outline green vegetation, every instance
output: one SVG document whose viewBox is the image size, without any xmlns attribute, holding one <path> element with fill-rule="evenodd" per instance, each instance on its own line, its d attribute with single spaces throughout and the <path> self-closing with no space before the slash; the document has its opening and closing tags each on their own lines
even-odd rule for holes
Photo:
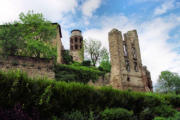
<svg viewBox="0 0 180 120">
<path fill-rule="evenodd" d="M 22 13 L 19 16 L 19 21 L 15 21 L 12 23 L 6 23 L 5 25 L 1 25 L 0 28 L 0 46 L 2 54 L 7 55 L 27 56 L 41 58 L 39 57 L 48 58 L 56 57 L 56 47 L 52 47 L 52 39 L 55 38 L 57 25 L 52 25 L 52 23 L 44 18 L 42 14 L 36 13 L 30 11 L 26 14 Z"/>
<path fill-rule="evenodd" d="M 102 112 L 101 113 L 102 119 L 105 120 L 134 120 L 133 117 L 133 112 L 131 111 L 125 110 L 127 109 L 119 108 L 112 108 L 110 109 L 106 109 Z"/>
<path fill-rule="evenodd" d="M 156 89 L 157 92 L 168 93 L 174 93 L 179 94 L 180 92 L 180 77 L 177 73 L 173 73 L 169 71 L 163 71 L 159 77 Z"/>
<path fill-rule="evenodd" d="M 55 77 L 57 81 L 61 81 L 72 82 L 72 81 L 77 82 L 88 83 L 91 79 L 94 83 L 99 77 L 100 76 L 101 76 L 105 74 L 104 72 L 100 71 L 96 68 L 95 67 L 91 67 L 81 66 L 80 62 L 79 64 L 77 63 L 75 63 L 71 65 L 60 64 L 55 66 Z"/>
<path fill-rule="evenodd" d="M 88 40 L 90 41 L 84 41 L 84 47 L 85 51 L 89 57 L 91 61 L 93 66 L 96 66 L 97 62 L 99 62 L 102 58 L 108 54 L 107 49 L 103 47 L 102 49 L 102 45 L 100 41 L 92 40 Z"/>
<path fill-rule="evenodd" d="M 23 106 L 22 109 L 30 116 L 32 116 L 31 112 L 34 108 L 37 112 L 38 111 L 40 119 L 44 119 L 44 120 L 53 118 L 54 120 L 59 118 L 64 119 L 65 114 L 69 114 L 69 116 L 80 116 L 76 118 L 68 118 L 73 120 L 78 119 L 83 119 L 87 120 L 91 118 L 95 120 L 104 120 L 101 118 L 106 116 L 106 118 L 113 116 L 115 119 L 117 114 L 120 119 L 126 116 L 133 116 L 134 120 L 152 120 L 156 117 L 163 117 L 165 118 L 176 117 L 176 110 L 172 108 L 180 108 L 180 95 L 168 94 L 164 94 L 142 93 L 138 92 L 122 91 L 114 89 L 110 87 L 95 88 L 95 87 L 84 84 L 71 82 L 70 83 L 62 82 L 58 82 L 53 80 L 41 79 L 31 79 L 25 74 L 20 71 L 14 71 L 4 72 L 0 71 L 0 107 L 3 109 L 9 109 L 14 107 L 17 103 Z M 84 118 L 81 117 L 84 116 Z"/>
<path fill-rule="evenodd" d="M 62 54 L 64 64 L 72 64 L 73 63 L 73 59 L 69 52 L 69 50 L 64 50 L 63 52 L 63 56 Z"/>
</svg>

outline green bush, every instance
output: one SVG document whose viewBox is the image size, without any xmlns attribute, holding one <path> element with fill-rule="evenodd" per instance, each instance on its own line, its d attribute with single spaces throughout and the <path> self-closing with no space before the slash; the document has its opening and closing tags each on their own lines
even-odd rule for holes
<svg viewBox="0 0 180 120">
<path fill-rule="evenodd" d="M 161 117 L 157 117 L 153 119 L 156 120 L 180 120 L 180 112 L 178 112 L 172 117 L 167 117 L 169 118 L 165 117 L 167 118 Z"/>
<path fill-rule="evenodd" d="M 98 76 L 104 75 L 104 72 L 99 71 L 94 68 L 89 67 L 81 66 L 78 64 L 68 65 L 60 64 L 55 66 L 55 77 L 57 81 L 65 81 L 70 82 L 74 81 L 77 82 L 88 83 L 90 80 L 95 81 L 100 77 Z"/>
<path fill-rule="evenodd" d="M 83 66 L 91 66 L 91 61 L 90 60 L 86 60 L 81 63 Z"/>
<path fill-rule="evenodd" d="M 157 117 L 153 120 L 167 120 L 163 117 Z"/>
<path fill-rule="evenodd" d="M 113 108 L 109 109 L 105 109 L 102 113 L 101 111 L 101 116 L 103 120 L 133 120 L 133 112 L 131 111 L 125 110 L 127 109 L 119 108 Z"/>
<path fill-rule="evenodd" d="M 176 111 L 169 106 L 171 103 L 162 95 L 150 93 L 146 93 L 123 91 L 117 90 L 110 87 L 95 88 L 86 84 L 71 82 L 67 83 L 62 81 L 60 82 L 53 80 L 49 80 L 41 78 L 42 79 L 31 79 L 25 74 L 20 71 L 14 71 L 4 72 L 0 71 L 0 108 L 12 108 L 18 103 L 23 105 L 23 110 L 31 115 L 31 110 L 36 109 L 40 115 L 40 118 L 44 120 L 52 118 L 52 116 L 56 116 L 57 118 L 61 118 L 64 113 L 68 113 L 74 110 L 83 112 L 82 114 L 86 113 L 87 117 L 90 111 L 93 111 L 95 118 L 106 108 L 123 108 L 132 111 L 137 118 L 137 119 L 144 118 L 144 120 L 149 120 L 148 115 L 152 119 L 157 116 L 164 117 L 170 117 L 175 114 L 172 113 Z M 180 101 L 176 101 L 177 104 Z"/>
<path fill-rule="evenodd" d="M 160 106 L 147 108 L 143 111 L 140 113 L 140 120 L 152 120 L 154 117 L 155 116 L 165 117 L 174 116 L 176 112 L 176 110 L 171 108 L 171 107 L 166 105 L 162 105 Z"/>
<path fill-rule="evenodd" d="M 70 113 L 65 113 L 64 115 L 64 119 L 67 120 L 86 120 L 83 114 L 79 111 L 74 111 Z"/>
<path fill-rule="evenodd" d="M 69 52 L 69 50 L 65 50 L 62 52 L 63 56 L 62 54 L 64 64 L 69 64 L 73 63 L 73 59 Z"/>
</svg>

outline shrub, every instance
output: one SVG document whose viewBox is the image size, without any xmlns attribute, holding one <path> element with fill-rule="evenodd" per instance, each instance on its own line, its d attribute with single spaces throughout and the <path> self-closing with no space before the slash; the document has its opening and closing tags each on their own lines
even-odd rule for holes
<svg viewBox="0 0 180 120">
<path fill-rule="evenodd" d="M 91 61 L 90 60 L 86 60 L 85 62 L 84 60 L 81 64 L 84 66 L 91 66 Z"/>
<path fill-rule="evenodd" d="M 133 112 L 131 111 L 125 110 L 127 109 L 119 108 L 113 108 L 109 109 L 105 109 L 102 113 L 101 111 L 101 116 L 103 120 L 133 120 Z"/>
<path fill-rule="evenodd" d="M 140 116 L 140 120 L 151 120 L 156 116 L 165 117 L 174 116 L 176 112 L 176 110 L 171 108 L 171 107 L 166 105 L 163 105 L 159 106 L 150 108 L 146 108 L 145 110 L 141 112 Z"/>
<path fill-rule="evenodd" d="M 59 64 L 61 65 L 56 65 L 55 68 L 55 77 L 57 81 L 64 81 L 71 82 L 69 81 L 73 82 L 72 81 L 78 82 L 87 83 L 91 80 L 94 81 L 98 79 L 100 77 L 98 76 L 104 75 L 104 73 L 100 71 L 90 67 L 81 66 L 77 65 L 67 65 Z"/>
<path fill-rule="evenodd" d="M 64 64 L 69 64 L 73 63 L 73 59 L 68 50 L 65 50 L 62 52 L 63 56 L 62 54 Z"/>
<path fill-rule="evenodd" d="M 26 111 L 31 118 L 33 109 L 39 112 L 40 119 L 44 120 L 52 118 L 52 116 L 56 116 L 58 118 L 62 117 L 64 113 L 70 113 L 73 109 L 77 111 L 81 111 L 84 117 L 85 115 L 89 116 L 88 113 L 93 110 L 95 120 L 99 120 L 98 115 L 106 108 L 123 108 L 134 112 L 134 116 L 135 116 L 140 120 L 139 118 L 146 120 L 152 120 L 155 116 L 166 117 L 170 117 L 174 115 L 175 111 L 170 107 L 169 103 L 166 98 L 162 95 L 150 93 L 146 93 L 123 91 L 117 90 L 110 87 L 95 88 L 86 84 L 71 82 L 67 83 L 62 81 L 48 80 L 43 78 L 35 79 L 28 78 L 28 76 L 20 71 L 14 71 L 4 72 L 0 71 L 0 107 L 3 109 L 12 108 L 18 103 L 22 105 L 24 111 Z M 175 102 L 179 105 L 178 101 Z M 116 112 L 111 112 L 114 114 Z"/>
<path fill-rule="evenodd" d="M 165 117 L 167 118 L 161 117 L 157 117 L 152 120 L 180 120 L 180 112 L 178 112 L 172 117 L 167 117 L 169 118 Z"/>
<path fill-rule="evenodd" d="M 64 115 L 64 119 L 67 120 L 86 120 L 83 114 L 79 111 L 74 111 L 70 113 L 65 113 Z"/>
</svg>

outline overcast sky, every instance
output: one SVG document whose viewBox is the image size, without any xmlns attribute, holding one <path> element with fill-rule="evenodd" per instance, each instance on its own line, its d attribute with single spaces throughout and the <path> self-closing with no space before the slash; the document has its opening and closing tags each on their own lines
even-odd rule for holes
<svg viewBox="0 0 180 120">
<path fill-rule="evenodd" d="M 108 32 L 113 28 L 117 28 L 124 33 L 132 29 L 136 29 L 138 33 L 143 64 L 147 66 L 151 73 L 152 78 L 154 85 L 161 71 L 165 70 L 169 70 L 180 74 L 180 0 L 0 0 L 0 24 L 13 21 L 18 19 L 18 15 L 22 12 L 26 13 L 28 10 L 32 10 L 35 12 L 41 12 L 49 20 L 53 22 L 57 22 L 61 25 L 63 38 L 62 37 L 63 44 L 67 50 L 69 47 L 69 41 L 70 31 L 73 29 L 78 29 L 82 30 L 85 39 L 94 39 L 102 41 L 103 45 L 108 48 Z"/>
</svg>

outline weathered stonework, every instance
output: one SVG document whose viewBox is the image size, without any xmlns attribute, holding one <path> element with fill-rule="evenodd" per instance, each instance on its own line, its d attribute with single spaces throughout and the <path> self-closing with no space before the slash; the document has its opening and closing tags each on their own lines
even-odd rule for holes
<svg viewBox="0 0 180 120">
<path fill-rule="evenodd" d="M 128 32 L 124 34 L 124 41 L 120 31 L 116 29 L 113 29 L 113 30 L 109 32 L 109 46 L 111 61 L 111 70 L 110 85 L 115 88 L 124 90 L 125 89 L 131 89 L 137 91 L 152 91 L 152 83 L 150 75 L 150 72 L 146 69 L 147 68 L 142 66 L 140 51 L 138 37 L 136 30 L 128 31 Z"/>
<path fill-rule="evenodd" d="M 81 62 L 84 60 L 84 53 L 82 52 L 85 52 L 81 50 L 83 50 L 83 38 L 80 30 L 74 29 L 76 30 L 72 30 L 71 32 L 70 43 L 70 54 L 73 58 L 74 61 Z"/>
<path fill-rule="evenodd" d="M 25 57 L 13 56 L 9 56 L 6 58 L 1 56 L 0 59 L 0 69 L 4 71 L 13 70 L 21 70 L 27 73 L 29 77 L 33 78 L 34 77 L 46 77 L 50 79 L 54 79 L 55 78 L 55 74 L 53 70 L 53 60 L 43 59 L 38 59 L 30 57 Z"/>
<path fill-rule="evenodd" d="M 61 39 L 62 37 L 61 28 L 59 24 L 56 23 L 52 24 L 57 26 L 57 31 L 56 38 L 52 40 L 54 42 L 52 42 L 54 47 L 55 45 L 57 48 L 57 62 L 58 64 L 62 64 L 63 60 L 62 59 L 62 51 L 64 50 Z"/>
</svg>

